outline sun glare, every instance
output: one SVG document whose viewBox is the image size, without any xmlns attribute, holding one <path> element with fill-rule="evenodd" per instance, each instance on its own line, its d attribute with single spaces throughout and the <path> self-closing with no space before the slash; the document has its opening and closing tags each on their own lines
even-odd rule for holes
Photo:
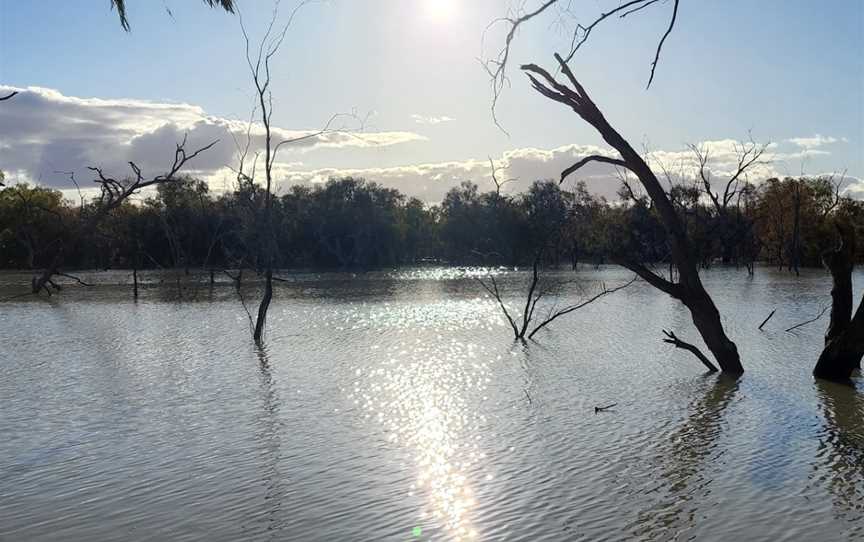
<svg viewBox="0 0 864 542">
<path fill-rule="evenodd" d="M 432 21 L 441 23 L 450 21 L 456 16 L 459 6 L 459 0 L 423 0 L 424 8 L 424 13 L 427 18 Z"/>
</svg>

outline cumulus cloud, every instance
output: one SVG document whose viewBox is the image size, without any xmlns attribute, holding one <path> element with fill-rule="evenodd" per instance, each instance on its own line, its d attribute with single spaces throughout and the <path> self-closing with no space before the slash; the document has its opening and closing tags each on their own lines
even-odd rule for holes
<svg viewBox="0 0 864 542">
<path fill-rule="evenodd" d="M 227 168 L 237 162 L 235 137 L 244 142 L 248 127 L 246 122 L 207 115 L 198 105 L 150 102 L 141 100 L 112 100 L 66 96 L 55 90 L 40 88 L 15 89 L 0 86 L 0 90 L 19 90 L 20 94 L 0 107 L 0 166 L 11 180 L 30 180 L 70 190 L 68 175 L 54 172 L 76 171 L 78 180 L 87 179 L 86 165 L 99 165 L 116 176 L 128 171 L 128 161 L 133 160 L 146 172 L 161 173 L 173 157 L 174 145 L 187 136 L 189 148 L 202 146 L 217 139 L 221 142 L 196 160 L 190 172 L 207 180 L 215 190 L 231 188 L 236 175 Z M 390 167 L 355 168 L 311 168 L 298 158 L 315 149 L 361 149 L 385 147 L 426 139 L 410 131 L 355 133 L 344 131 L 325 132 L 274 128 L 276 141 L 309 135 L 280 156 L 273 171 L 280 190 L 294 184 L 319 184 L 331 177 L 353 176 L 375 181 L 431 203 L 440 201 L 449 189 L 468 179 L 478 184 L 482 190 L 494 190 L 487 156 L 478 156 L 469 160 L 431 162 Z M 611 149 L 589 145 L 572 144 L 549 149 L 527 147 L 508 150 L 493 158 L 499 175 L 517 180 L 504 186 L 509 194 L 526 190 L 535 179 L 558 179 L 561 171 L 586 156 L 596 154 L 615 155 Z M 750 170 L 748 179 L 757 182 L 768 177 L 788 175 L 798 161 L 806 160 L 815 153 L 829 154 L 825 148 L 844 139 L 818 135 L 789 139 L 780 144 L 769 144 L 759 162 Z M 669 172 L 673 179 L 694 178 L 699 164 L 691 150 L 685 149 L 652 151 L 646 154 L 647 161 L 658 173 Z M 718 182 L 734 173 L 744 143 L 731 139 L 719 139 L 698 144 L 710 153 L 709 172 Z M 567 185 L 584 180 L 591 192 L 614 200 L 620 183 L 615 167 L 592 161 L 569 179 Z M 864 199 L 864 180 L 848 177 L 846 194 Z M 249 132 L 252 153 L 263 146 L 264 128 L 254 124 Z M 415 121 L 436 124 L 453 119 L 414 115 Z"/>
<path fill-rule="evenodd" d="M 448 116 L 425 116 L 418 114 L 412 114 L 411 117 L 417 124 L 426 125 L 435 125 L 448 122 L 454 121 L 455 119 Z"/>
<path fill-rule="evenodd" d="M 440 201 L 449 189 L 466 180 L 477 183 L 483 191 L 494 189 L 490 174 L 490 165 L 488 157 L 458 161 L 449 161 L 378 168 L 323 168 L 303 171 L 287 168 L 279 171 L 280 185 L 282 189 L 295 184 L 316 184 L 326 182 L 329 178 L 346 176 L 361 177 L 398 190 L 427 202 L 434 203 Z M 514 182 L 505 185 L 505 191 L 511 193 L 525 191 L 535 179 L 558 179 L 561 171 L 578 159 L 589 154 L 606 153 L 610 151 L 594 146 L 573 144 L 549 150 L 533 148 L 523 148 L 506 151 L 494 160 L 496 168 L 508 178 L 515 178 Z M 591 190 L 599 194 L 613 197 L 618 186 L 613 168 L 603 164 L 591 163 L 580 171 L 579 180 L 585 180 Z"/>
<path fill-rule="evenodd" d="M 460 161 L 449 161 L 380 168 L 324 168 L 305 170 L 289 167 L 279 169 L 280 186 L 282 190 L 293 184 L 320 184 L 331 178 L 348 176 L 361 177 L 401 191 L 430 203 L 440 202 L 448 190 L 467 179 L 479 185 L 482 190 L 493 190 L 489 160 L 484 157 Z M 520 148 L 507 151 L 494 159 L 499 176 L 517 179 L 503 188 L 506 193 L 517 193 L 526 190 L 534 180 L 559 179 L 561 171 L 584 157 L 595 154 L 614 156 L 612 149 L 588 145 L 571 144 L 552 149 Z M 752 144 L 731 139 L 700 142 L 698 146 L 708 151 L 710 156 L 708 172 L 719 186 L 737 171 L 740 152 Z M 666 171 L 674 182 L 696 178 L 699 163 L 691 149 L 673 151 L 658 150 L 647 153 L 646 160 L 664 181 Z M 584 181 L 589 191 L 612 200 L 616 199 L 620 183 L 619 171 L 607 164 L 590 162 L 565 182 L 565 186 L 572 186 L 575 182 Z M 780 153 L 778 144 L 769 144 L 760 158 L 748 171 L 745 179 L 756 183 L 771 177 L 783 177 L 789 160 L 795 159 L 795 153 Z M 847 176 L 846 194 L 864 199 L 864 182 Z"/>
<path fill-rule="evenodd" d="M 0 87 L 0 92 L 17 90 L 20 94 L 0 107 L 0 165 L 10 176 L 26 180 L 39 180 L 43 183 L 66 186 L 66 178 L 56 176 L 55 171 L 84 171 L 86 166 L 97 165 L 109 171 L 128 172 L 128 161 L 134 161 L 146 172 L 161 172 L 172 161 L 175 144 L 187 137 L 187 148 L 197 148 L 219 139 L 218 144 L 194 162 L 195 173 L 212 173 L 236 161 L 235 138 L 244 142 L 249 127 L 246 122 L 207 115 L 201 107 L 183 103 L 161 103 L 142 100 L 85 98 L 67 96 L 53 89 Z M 315 130 L 293 130 L 277 127 L 273 129 L 275 141 L 304 138 L 290 145 L 292 152 L 307 152 L 313 149 L 330 149 L 382 147 L 426 139 L 416 133 L 405 131 L 358 133 L 342 130 L 319 133 Z M 264 141 L 264 126 L 253 125 L 249 131 L 251 154 L 261 149 Z"/>
</svg>

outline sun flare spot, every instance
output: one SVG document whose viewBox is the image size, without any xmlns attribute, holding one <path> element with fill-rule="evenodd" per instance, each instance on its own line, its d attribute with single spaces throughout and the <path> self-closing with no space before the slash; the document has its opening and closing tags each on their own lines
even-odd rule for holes
<svg viewBox="0 0 864 542">
<path fill-rule="evenodd" d="M 437 23 L 442 23 L 451 21 L 457 14 L 459 10 L 459 0 L 423 0 L 423 10 L 427 19 Z"/>
</svg>

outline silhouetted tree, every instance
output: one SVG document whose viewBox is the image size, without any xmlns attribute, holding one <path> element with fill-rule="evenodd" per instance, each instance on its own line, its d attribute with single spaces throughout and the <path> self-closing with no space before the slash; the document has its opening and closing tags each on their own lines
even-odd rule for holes
<svg viewBox="0 0 864 542">
<path fill-rule="evenodd" d="M 829 326 L 825 336 L 825 346 L 813 371 L 814 376 L 831 380 L 848 380 L 855 369 L 860 367 L 861 360 L 864 355 L 864 297 L 853 315 L 853 294 L 852 273 L 856 243 L 856 233 L 848 223 L 837 221 L 838 238 L 836 247 L 823 254 L 823 261 L 832 274 L 833 287 L 831 291 L 832 301 Z"/>
<path fill-rule="evenodd" d="M 619 158 L 597 155 L 585 157 L 562 172 L 561 181 L 590 162 L 606 163 L 629 171 L 638 179 L 646 191 L 668 235 L 671 260 L 678 269 L 678 282 L 668 280 L 657 274 L 640 262 L 625 258 L 619 259 L 619 263 L 635 272 L 648 283 L 682 302 L 690 310 L 694 324 L 723 371 L 735 374 L 744 372 L 736 346 L 726 335 L 718 310 L 702 284 L 698 272 L 697 261 L 682 222 L 668 195 L 647 163 L 611 125 L 570 69 L 568 62 L 587 39 L 594 27 L 615 14 L 622 18 L 656 4 L 654 0 L 633 0 L 601 14 L 591 25 L 577 25 L 570 50 L 565 57 L 555 52 L 556 67 L 566 77 L 566 83 L 561 83 L 546 70 L 534 63 L 520 66 L 538 93 L 571 109 L 598 132 L 607 144 L 618 152 Z M 506 83 L 506 72 L 512 41 L 519 27 L 559 2 L 548 0 L 535 10 L 516 17 L 503 19 L 509 26 L 504 46 L 496 59 L 487 62 L 486 67 L 492 78 L 493 96 L 493 110 L 499 94 Z M 669 26 L 658 43 L 648 83 L 651 84 L 663 45 L 674 27 L 679 1 L 674 0 Z M 674 345 L 692 350 L 696 347 L 675 337 Z"/>
</svg>

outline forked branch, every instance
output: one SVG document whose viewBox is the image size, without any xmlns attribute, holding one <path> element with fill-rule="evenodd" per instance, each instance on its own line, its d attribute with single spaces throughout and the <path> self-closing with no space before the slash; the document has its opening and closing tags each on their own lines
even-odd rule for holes
<svg viewBox="0 0 864 542">
<path fill-rule="evenodd" d="M 678 348 L 686 350 L 690 352 L 700 360 L 710 372 L 717 372 L 718 368 L 694 345 L 686 342 L 676 336 L 673 331 L 662 330 L 664 335 L 668 338 L 663 339 L 663 342 L 671 344 Z"/>
</svg>

